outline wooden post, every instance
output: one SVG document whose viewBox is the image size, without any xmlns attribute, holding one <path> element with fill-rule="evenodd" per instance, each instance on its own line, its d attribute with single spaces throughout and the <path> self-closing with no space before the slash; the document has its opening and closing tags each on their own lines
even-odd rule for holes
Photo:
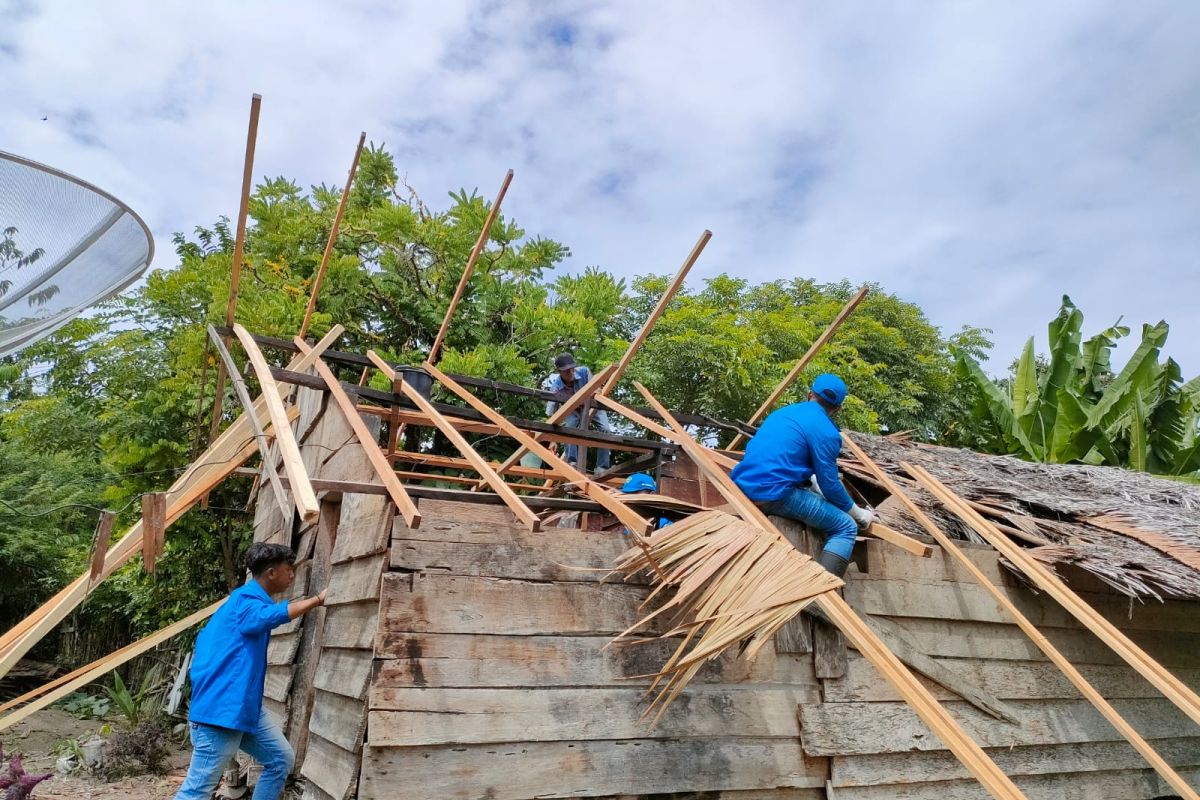
<svg viewBox="0 0 1200 800">
<path fill-rule="evenodd" d="M 837 330 L 865 297 L 868 292 L 868 287 L 864 286 L 858 292 L 844 307 L 838 315 L 815 341 L 787 375 L 776 387 L 767 399 L 747 422 L 751 425 L 756 425 L 771 409 L 785 391 L 789 388 L 822 348 L 833 336 Z M 744 439 L 743 434 L 737 434 L 728 449 L 733 451 Z"/>
<path fill-rule="evenodd" d="M 231 263 L 230 291 L 225 316 L 225 327 L 231 327 L 234 323 L 244 250 L 245 235 L 249 196 L 252 187 L 254 158 L 262 95 L 255 93 L 252 99 L 244 163 L 243 180 L 236 228 L 235 245 Z M 215 438 L 219 429 L 225 384 L 225 373 L 222 364 L 218 369 L 209 439 L 210 444 Z"/>
<path fill-rule="evenodd" d="M 891 684 L 914 711 L 994 798 L 1008 800 L 1025 797 L 979 746 L 963 730 L 945 709 L 880 640 L 835 591 L 825 591 L 813 600 L 846 636 L 851 643 Z M 634 385 L 675 433 L 674 440 L 687 452 L 743 519 L 786 541 L 783 535 L 757 506 L 750 501 L 724 472 L 713 463 L 709 450 L 695 441 L 662 404 L 639 383 Z"/>
<path fill-rule="evenodd" d="M 705 229 L 674 278 L 644 323 L 642 327 L 618 363 L 612 374 L 598 394 L 602 396 L 610 394 L 617 386 L 625 371 L 652 329 L 682 285 L 688 273 L 699 257 L 712 235 L 711 231 Z"/>
<path fill-rule="evenodd" d="M 142 545 L 144 567 L 148 573 L 154 574 L 158 556 L 162 553 L 165 540 L 166 514 L 166 493 L 159 492 L 142 495 Z"/>
<path fill-rule="evenodd" d="M 303 339 L 307 334 L 309 325 L 332 254 L 340 230 L 340 226 L 348 201 L 364 144 L 366 135 L 364 131 L 360 135 L 344 189 L 335 214 L 320 265 L 314 279 L 309 299 L 298 335 Z"/>
<path fill-rule="evenodd" d="M 897 498 L 909 513 L 938 543 L 945 551 L 958 561 L 1010 616 L 1017 625 L 1064 675 L 1182 797 L 1200 800 L 1200 796 L 1167 763 L 1136 730 L 1131 727 L 1117 711 L 1065 656 L 1059 651 L 1017 607 L 1005 592 L 993 584 L 982 571 L 949 536 L 945 534 L 867 454 L 859 445 L 843 432 L 843 438 L 848 447 L 865 467 L 893 497 Z"/>
<path fill-rule="evenodd" d="M 1053 598 L 1187 715 L 1200 725 L 1200 697 L 1150 656 L 1070 589 L 1048 568 L 1038 562 L 1022 548 L 1011 541 L 947 487 L 920 466 L 903 462 L 904 469 L 954 513 L 965 522 L 1014 565 L 1035 585 Z"/>
<path fill-rule="evenodd" d="M 489 211 L 480 234 L 468 260 L 432 346 L 427 360 L 432 363 L 437 363 L 441 349 L 455 311 L 469 281 L 476 263 L 489 238 L 492 225 L 498 216 L 501 204 L 513 177 L 513 172 L 510 168 L 506 174 L 496 198 Z"/>
<path fill-rule="evenodd" d="M 111 539 L 112 530 L 116 516 L 115 512 L 105 510 L 101 512 L 93 542 L 89 583 L 95 583 L 102 571 L 106 555 Z"/>
</svg>

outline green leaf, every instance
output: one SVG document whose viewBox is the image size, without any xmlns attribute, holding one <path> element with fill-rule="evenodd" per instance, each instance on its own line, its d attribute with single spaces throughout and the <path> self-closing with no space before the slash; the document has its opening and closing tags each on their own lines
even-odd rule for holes
<svg viewBox="0 0 1200 800">
<path fill-rule="evenodd" d="M 1038 390 L 1033 337 L 1029 337 L 1027 341 L 1018 364 L 1012 388 L 1012 403 L 1013 411 L 1018 418 L 1029 413 L 1036 412 L 1038 403 Z"/>
<path fill-rule="evenodd" d="M 1157 370 L 1157 359 L 1160 349 L 1167 339 L 1169 327 L 1164 321 L 1154 326 L 1144 325 L 1141 343 L 1120 373 L 1106 389 L 1100 399 L 1089 413 L 1088 423 L 1089 427 L 1107 426 L 1129 406 L 1130 400 L 1152 377 Z"/>
<path fill-rule="evenodd" d="M 1074 306 L 1069 297 L 1064 295 L 1059 313 L 1049 325 L 1050 363 L 1041 392 L 1042 401 L 1038 405 L 1038 419 L 1028 437 L 1034 442 L 1044 443 L 1052 439 L 1059 407 L 1057 401 L 1059 391 L 1069 387 L 1080 359 L 1080 335 L 1083 319 L 1082 312 Z"/>
<path fill-rule="evenodd" d="M 1133 417 L 1130 432 L 1130 450 L 1128 467 L 1134 471 L 1143 472 L 1147 470 L 1149 447 L 1146 429 L 1146 418 L 1144 406 L 1140 395 L 1135 395 L 1133 399 Z"/>
<path fill-rule="evenodd" d="M 1060 389 L 1056 397 L 1058 408 L 1050 449 L 1046 461 L 1054 463 L 1070 463 L 1083 460 L 1088 453 L 1093 450 L 1102 434 L 1099 430 L 1086 427 L 1087 413 L 1081 401 L 1065 389 Z"/>
<path fill-rule="evenodd" d="M 1042 453 L 1025 434 L 1018 422 L 1011 406 L 1009 397 L 986 375 L 976 361 L 964 353 L 958 353 L 958 366 L 961 376 L 972 382 L 980 394 L 993 423 L 1021 448 L 1021 455 L 1034 460 L 1041 460 Z"/>
</svg>

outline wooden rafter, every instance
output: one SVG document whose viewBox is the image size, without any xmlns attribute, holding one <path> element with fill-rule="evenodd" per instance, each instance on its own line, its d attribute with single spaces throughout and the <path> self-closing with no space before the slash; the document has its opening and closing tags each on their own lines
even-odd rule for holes
<svg viewBox="0 0 1200 800">
<path fill-rule="evenodd" d="M 274 496 L 285 519 L 291 519 L 293 512 L 291 500 L 281 483 L 275 467 L 275 459 L 270 449 L 270 441 L 253 411 L 254 402 L 250 395 L 247 385 L 228 349 L 213 326 L 208 325 L 208 334 L 234 386 L 236 395 L 243 408 L 259 448 L 263 469 L 273 489 Z"/>
<path fill-rule="evenodd" d="M 815 341 L 747 422 L 750 425 L 756 425 L 773 407 L 778 400 L 795 381 L 826 343 L 831 339 L 838 329 L 867 295 L 869 287 L 863 286 L 845 306 L 825 330 Z M 730 444 L 729 449 L 736 449 L 745 438 L 739 433 Z"/>
<path fill-rule="evenodd" d="M 617 386 L 630 363 L 663 313 L 682 285 L 688 273 L 699 257 L 712 235 L 711 231 L 705 229 L 699 239 L 635 337 L 598 394 L 598 398 L 610 394 Z"/>
<path fill-rule="evenodd" d="M 362 419 L 353 401 L 349 398 L 338 379 L 319 357 L 313 365 L 362 446 L 366 455 L 392 500 L 410 528 L 419 528 L 421 517 L 416 505 L 406 492 L 381 449 Z M 294 340 L 303 353 L 309 348 L 307 344 L 297 336 Z"/>
<path fill-rule="evenodd" d="M 670 430 L 623 404 L 603 395 L 598 394 L 595 399 L 599 403 L 608 409 L 623 416 L 642 427 L 668 440 L 673 440 L 674 436 Z M 725 469 L 732 469 L 738 462 L 731 457 L 712 451 L 712 459 Z"/>
<path fill-rule="evenodd" d="M 1106 644 L 1191 719 L 1200 725 L 1200 697 L 1132 641 L 1064 584 L 1059 577 L 1010 540 L 956 494 L 919 465 L 903 462 L 901 466 L 940 501 L 981 536 L 1024 574 L 1035 585 L 1049 595 Z"/>
<path fill-rule="evenodd" d="M 1010 616 L 1017 625 L 1080 692 L 1181 796 L 1193 800 L 1200 800 L 1199 796 L 1179 775 L 1121 715 L 1017 607 L 1003 590 L 992 583 L 982 571 L 949 536 L 945 534 L 869 456 L 860 446 L 847 436 L 843 439 L 850 450 L 860 462 L 876 479 L 937 542 L 949 554 L 977 581 Z"/>
<path fill-rule="evenodd" d="M 479 236 L 469 257 L 431 349 L 427 360 L 433 363 L 437 362 L 457 306 L 470 280 L 476 263 L 489 238 L 492 226 L 498 216 L 503 199 L 513 178 L 513 172 L 510 168 L 506 173 L 499 191 L 489 211 Z"/>
<path fill-rule="evenodd" d="M 817 595 L 814 601 L 862 655 L 876 667 L 914 711 L 996 800 L 1014 800 L 1025 796 L 979 746 L 963 730 L 945 709 L 854 612 L 852 608 L 833 590 Z M 673 438 L 692 458 L 742 518 L 786 541 L 784 536 L 711 459 L 710 450 L 697 443 L 644 386 L 635 382 L 636 387 L 651 405 L 669 424 L 674 434 Z"/>
</svg>

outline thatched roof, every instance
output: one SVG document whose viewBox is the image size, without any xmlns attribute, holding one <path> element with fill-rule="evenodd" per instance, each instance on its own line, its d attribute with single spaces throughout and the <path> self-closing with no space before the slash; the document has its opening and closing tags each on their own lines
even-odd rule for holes
<svg viewBox="0 0 1200 800">
<path fill-rule="evenodd" d="M 1074 565 L 1129 597 L 1200 599 L 1200 487 L 1117 468 L 1036 464 L 1005 456 L 996 456 L 899 440 L 854 434 L 854 438 L 882 468 L 897 478 L 915 500 L 953 537 L 975 541 L 979 538 L 904 474 L 899 462 L 907 461 L 920 465 L 1004 526 L 1038 558 L 1051 566 Z M 893 527 L 918 536 L 923 532 L 919 525 L 903 513 L 884 506 L 881 512 Z M 873 482 L 849 460 L 843 465 L 854 480 Z"/>
</svg>

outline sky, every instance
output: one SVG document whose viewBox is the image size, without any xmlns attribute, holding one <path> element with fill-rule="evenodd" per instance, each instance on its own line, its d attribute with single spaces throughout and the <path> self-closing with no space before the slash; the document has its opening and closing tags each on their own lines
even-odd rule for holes
<svg viewBox="0 0 1200 800">
<path fill-rule="evenodd" d="M 435 208 L 460 187 L 493 197 L 507 168 L 516 172 L 503 209 L 531 233 L 557 239 L 572 248 L 566 271 L 597 265 L 623 276 L 674 273 L 704 228 L 715 235 L 689 277 L 689 287 L 724 271 L 755 281 L 795 277 L 874 282 L 923 308 L 946 334 L 968 324 L 992 329 L 996 347 L 990 370 L 1003 371 L 1031 333 L 1044 351 L 1046 325 L 1067 293 L 1085 313 L 1085 336 L 1123 318 L 1135 327 L 1165 318 L 1173 327 L 1166 350 L 1192 376 L 1200 365 L 1200 3 L 1189 0 L 1010 2 L 683 2 L 369 2 L 55 2 L 0 0 L 0 148 L 59 168 L 95 183 L 130 204 L 153 229 L 158 247 L 154 269 L 174 266 L 170 234 L 236 215 L 251 93 L 263 95 L 254 174 L 287 176 L 305 185 L 343 183 L 360 130 L 395 154 L 401 175 Z"/>
</svg>

